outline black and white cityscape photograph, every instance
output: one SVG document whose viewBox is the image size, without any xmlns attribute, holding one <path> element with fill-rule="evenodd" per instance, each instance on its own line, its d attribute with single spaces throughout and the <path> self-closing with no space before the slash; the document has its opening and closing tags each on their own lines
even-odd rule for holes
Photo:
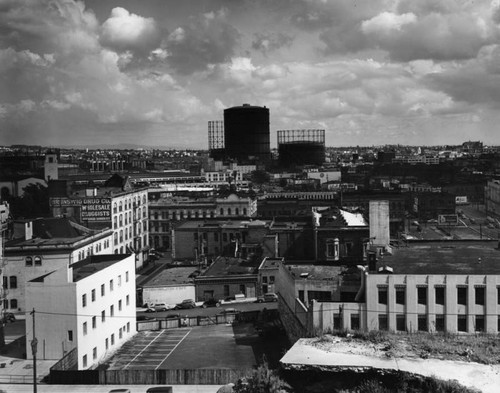
<svg viewBox="0 0 500 393">
<path fill-rule="evenodd" d="M 0 0 L 0 393 L 498 393 L 500 384 L 500 0 Z"/>
</svg>

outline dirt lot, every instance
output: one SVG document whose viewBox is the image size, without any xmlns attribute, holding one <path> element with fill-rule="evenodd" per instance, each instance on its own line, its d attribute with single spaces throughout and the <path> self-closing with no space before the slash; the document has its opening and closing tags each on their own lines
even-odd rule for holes
<svg viewBox="0 0 500 393">
<path fill-rule="evenodd" d="M 430 358 L 444 360 L 454 360 L 487 364 L 500 364 L 500 341 L 497 336 L 480 334 L 471 336 L 465 335 L 428 334 L 424 333 L 410 334 L 396 334 L 385 332 L 372 332 L 349 335 L 343 337 L 328 335 L 324 335 L 314 340 L 311 340 L 311 344 L 326 351 L 330 351 L 387 358 L 425 359 Z"/>
</svg>

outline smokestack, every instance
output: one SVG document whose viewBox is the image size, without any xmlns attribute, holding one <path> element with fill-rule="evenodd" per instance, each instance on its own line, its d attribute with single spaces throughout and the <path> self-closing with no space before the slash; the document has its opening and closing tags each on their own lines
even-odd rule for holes
<svg viewBox="0 0 500 393">
<path fill-rule="evenodd" d="M 389 201 L 369 201 L 369 220 L 370 238 L 373 239 L 373 245 L 386 249 L 389 245 L 390 240 L 389 213 Z"/>
</svg>

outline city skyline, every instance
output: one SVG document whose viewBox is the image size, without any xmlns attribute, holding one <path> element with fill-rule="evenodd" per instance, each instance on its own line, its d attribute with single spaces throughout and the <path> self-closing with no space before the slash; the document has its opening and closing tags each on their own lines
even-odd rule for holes
<svg viewBox="0 0 500 393">
<path fill-rule="evenodd" d="M 499 121 L 500 87 L 498 61 L 500 54 L 500 2 L 409 1 L 315 1 L 307 0 L 211 1 L 129 0 L 44 1 L 22 0 L 0 2 L 0 65 L 2 85 L 0 92 L 0 145 L 23 144 L 53 146 L 131 145 L 199 149 L 208 148 L 207 121 L 222 119 L 224 109 L 246 103 L 270 108 L 271 147 L 276 147 L 276 131 L 284 129 L 326 129 L 326 146 L 365 146 L 387 144 L 430 145 L 458 144 L 470 140 L 480 140 L 487 144 L 500 144 L 496 125 Z"/>
</svg>

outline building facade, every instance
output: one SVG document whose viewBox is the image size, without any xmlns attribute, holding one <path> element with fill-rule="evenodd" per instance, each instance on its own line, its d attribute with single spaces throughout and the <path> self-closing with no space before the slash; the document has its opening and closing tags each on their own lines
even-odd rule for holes
<svg viewBox="0 0 500 393">
<path fill-rule="evenodd" d="M 39 219 L 32 221 L 26 221 L 21 223 L 25 233 L 22 238 L 6 241 L 3 271 L 3 288 L 4 292 L 3 303 L 4 311 L 11 312 L 20 318 L 24 318 L 25 312 L 29 311 L 25 304 L 26 283 L 35 278 L 80 261 L 92 255 L 109 254 L 113 252 L 112 240 L 114 235 L 111 229 L 106 229 L 93 231 L 80 226 L 65 218 L 59 219 Z"/>
<path fill-rule="evenodd" d="M 72 350 L 77 352 L 77 370 L 92 369 L 115 351 L 127 340 L 136 333 L 135 302 L 135 259 L 133 255 L 109 254 L 93 256 L 30 280 L 27 284 L 26 293 L 26 305 L 29 310 L 34 310 L 29 319 L 34 317 L 36 326 L 35 336 L 38 341 L 38 359 L 60 359 Z M 28 349 L 33 339 L 32 323 L 26 323 L 26 344 Z M 31 351 L 27 351 L 30 359 L 32 355 Z"/>
</svg>

